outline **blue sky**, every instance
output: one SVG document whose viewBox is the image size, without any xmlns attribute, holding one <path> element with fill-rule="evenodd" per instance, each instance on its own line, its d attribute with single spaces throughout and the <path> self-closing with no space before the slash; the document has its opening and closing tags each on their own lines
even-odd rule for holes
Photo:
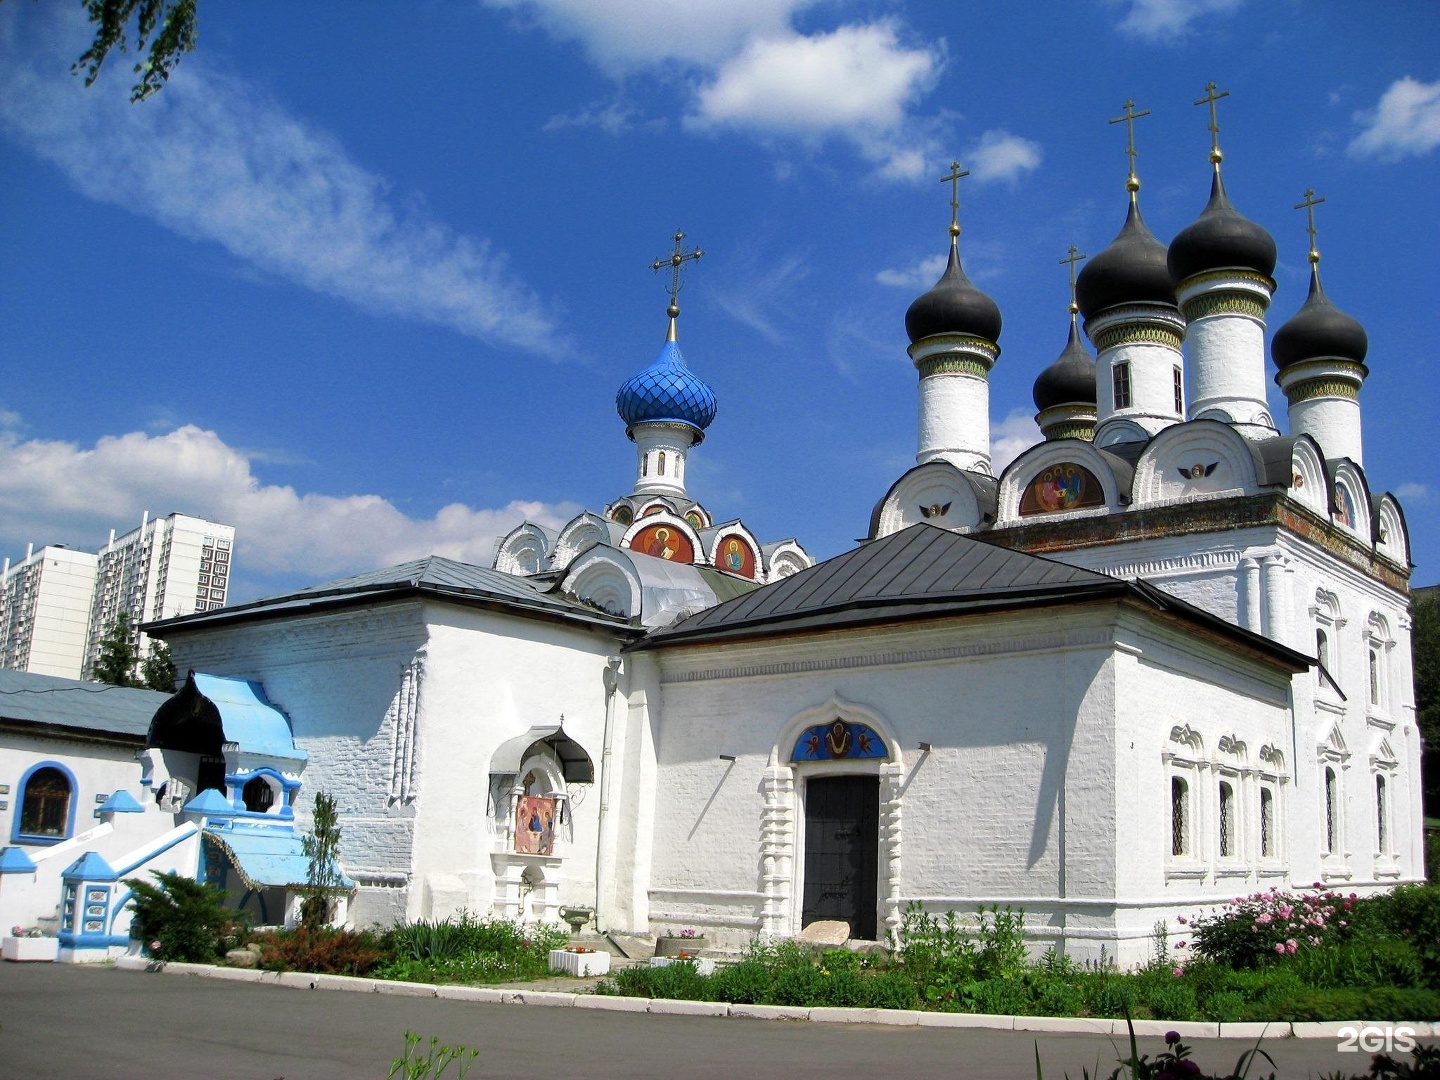
<svg viewBox="0 0 1440 1080">
<path fill-rule="evenodd" d="M 1440 132 L 1440 8 L 1428 0 L 1361 5 L 1323 0 L 1094 0 L 1031 4 L 847 0 L 495 0 L 306 4 L 199 0 L 199 48 L 150 102 L 128 105 L 129 57 L 116 57 L 89 91 L 67 69 L 89 41 L 78 2 L 0 3 L 0 348 L 0 553 L 21 557 L 27 542 L 95 547 L 147 511 L 212 515 L 239 528 L 235 600 L 434 552 L 486 563 L 496 535 L 527 516 L 553 525 L 631 490 L 635 457 L 612 404 L 617 386 L 656 355 L 665 332 L 663 280 L 647 269 L 679 227 L 706 252 L 682 291 L 681 344 L 690 366 L 716 389 L 720 414 L 689 464 L 689 490 L 721 520 L 739 516 L 765 541 L 794 535 L 820 558 L 846 551 L 915 451 L 915 372 L 905 353 L 904 310 L 938 276 L 947 242 L 948 188 L 936 182 L 956 156 L 973 170 L 960 191 L 965 265 L 1006 319 L 990 397 L 996 452 L 1002 462 L 1036 439 L 1030 385 L 1066 341 L 1066 247 L 1097 254 L 1119 230 L 1125 209 L 1124 100 L 1153 113 L 1137 123 L 1142 210 L 1165 241 L 1196 217 L 1209 195 L 1207 110 L 1191 106 L 1212 78 L 1231 94 L 1219 104 L 1227 185 L 1235 205 L 1274 233 L 1280 252 L 1272 329 L 1302 303 L 1307 269 L 1302 192 L 1315 188 L 1326 291 L 1369 330 L 1371 376 L 1361 395 L 1371 486 L 1398 493 L 1408 515 L 1420 584 L 1440 581 L 1440 483 L 1423 449 L 1435 440 Z"/>
</svg>

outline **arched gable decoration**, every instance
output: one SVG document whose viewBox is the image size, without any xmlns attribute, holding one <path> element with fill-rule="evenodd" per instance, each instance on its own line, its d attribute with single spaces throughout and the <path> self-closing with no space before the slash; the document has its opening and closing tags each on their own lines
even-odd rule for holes
<svg viewBox="0 0 1440 1080">
<path fill-rule="evenodd" d="M 811 726 L 803 731 L 795 742 L 790 758 L 791 762 L 874 759 L 885 759 L 889 756 L 883 740 L 875 731 L 865 724 L 850 722 L 837 718 L 829 723 Z"/>
<path fill-rule="evenodd" d="M 1082 465 L 1067 461 L 1047 467 L 1030 480 L 1023 492 L 1019 504 L 1019 514 L 1023 516 L 1044 513 L 1052 513 L 1105 505 L 1105 494 L 1099 479 Z"/>
</svg>

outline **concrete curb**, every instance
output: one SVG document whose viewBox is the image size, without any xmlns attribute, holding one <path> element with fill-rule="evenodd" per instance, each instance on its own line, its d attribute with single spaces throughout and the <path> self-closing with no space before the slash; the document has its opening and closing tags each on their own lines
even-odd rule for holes
<svg viewBox="0 0 1440 1080">
<path fill-rule="evenodd" d="M 116 970 L 185 975 L 237 982 L 276 985 L 298 989 L 358 992 L 499 1004 L 579 1008 L 606 1011 L 745 1019 L 912 1026 L 1122 1036 L 1129 1036 L 1124 1021 L 1101 1018 L 1065 1018 L 828 1007 L 797 1007 L 595 995 L 525 989 L 521 987 L 475 987 L 402 982 L 346 976 L 242 969 L 190 963 L 162 963 L 138 956 L 123 956 L 114 961 Z M 1135 1020 L 1133 1026 L 1136 1037 L 1155 1038 L 1174 1030 L 1186 1039 L 1253 1039 L 1302 1038 L 1337 1039 L 1339 1029 L 1371 1026 L 1362 1021 L 1313 1023 L 1224 1023 Z M 1432 1038 L 1437 1024 L 1398 1022 L 1414 1029 L 1417 1038 Z"/>
</svg>

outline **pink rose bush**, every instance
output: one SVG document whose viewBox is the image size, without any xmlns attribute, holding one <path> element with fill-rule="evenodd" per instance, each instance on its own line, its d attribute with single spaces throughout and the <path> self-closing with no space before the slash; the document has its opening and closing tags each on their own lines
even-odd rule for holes
<svg viewBox="0 0 1440 1080">
<path fill-rule="evenodd" d="M 1282 957 L 1335 942 L 1346 934 L 1348 921 L 1342 917 L 1352 909 L 1357 894 L 1345 895 L 1318 885 L 1294 894 L 1281 891 L 1275 887 L 1225 902 L 1217 912 L 1177 920 L 1192 930 L 1194 950 L 1203 958 L 1225 962 L 1233 967 L 1254 967 L 1270 956 Z"/>
</svg>

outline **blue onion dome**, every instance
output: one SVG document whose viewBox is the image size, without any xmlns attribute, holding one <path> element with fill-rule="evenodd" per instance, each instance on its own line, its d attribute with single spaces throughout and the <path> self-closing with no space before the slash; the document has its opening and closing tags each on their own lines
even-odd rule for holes
<svg viewBox="0 0 1440 1080">
<path fill-rule="evenodd" d="M 1087 320 L 1109 308 L 1124 304 L 1145 303 L 1175 305 L 1174 292 L 1166 259 L 1166 248 L 1145 225 L 1136 199 L 1132 197 L 1125 222 L 1119 234 L 1104 250 L 1085 264 L 1076 280 L 1076 298 L 1080 311 Z"/>
<path fill-rule="evenodd" d="M 1037 377 L 1033 389 L 1033 399 L 1038 411 L 1068 404 L 1082 404 L 1095 405 L 1097 401 L 1095 361 L 1083 346 L 1076 323 L 1072 320 L 1067 345 L 1058 358 Z"/>
<path fill-rule="evenodd" d="M 905 316 L 906 332 L 912 344 L 929 337 L 944 334 L 967 335 L 997 344 L 1002 326 L 1002 318 L 998 307 L 992 298 L 977 289 L 964 273 L 958 254 L 958 245 L 952 242 L 947 268 L 935 286 L 912 302 Z"/>
<path fill-rule="evenodd" d="M 617 411 L 628 427 L 644 422 L 677 422 L 686 424 L 702 432 L 713 422 L 717 411 L 717 400 L 711 388 L 691 372 L 684 361 L 677 343 L 673 338 L 666 341 L 657 359 L 648 367 L 633 376 L 622 385 L 616 396 Z"/>
<path fill-rule="evenodd" d="M 1279 369 L 1317 358 L 1337 358 L 1363 365 L 1368 349 L 1368 337 L 1363 327 L 1358 321 L 1335 306 L 1326 295 L 1321 284 L 1317 266 L 1312 265 L 1309 295 L 1299 310 L 1275 332 L 1271 344 L 1271 355 Z"/>
<path fill-rule="evenodd" d="M 1228 200 L 1218 166 L 1213 174 L 1211 198 L 1197 220 L 1176 236 L 1169 247 L 1168 264 L 1172 281 L 1176 285 L 1193 276 L 1214 270 L 1234 268 L 1250 270 L 1270 278 L 1278 258 L 1275 242 L 1267 230 L 1240 214 Z"/>
</svg>

